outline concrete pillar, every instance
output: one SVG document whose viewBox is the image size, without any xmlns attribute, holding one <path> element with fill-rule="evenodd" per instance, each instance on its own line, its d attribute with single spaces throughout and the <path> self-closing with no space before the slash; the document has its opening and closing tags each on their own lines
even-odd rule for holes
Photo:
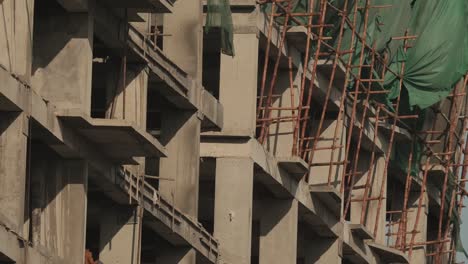
<svg viewBox="0 0 468 264">
<path fill-rule="evenodd" d="M 0 221 L 19 234 L 23 235 L 24 211 L 26 198 L 25 193 L 26 186 L 27 146 L 28 122 L 26 115 L 24 113 L 0 112 Z M 28 237 L 26 233 L 24 237 Z"/>
<path fill-rule="evenodd" d="M 92 13 L 70 13 L 63 11 L 57 11 L 51 15 L 42 15 L 37 17 L 34 35 L 34 42 L 33 77 L 32 81 L 33 87 L 40 95 L 54 103 L 58 108 L 75 109 L 80 109 L 83 113 L 90 114 L 91 106 L 91 92 L 92 70 L 93 46 L 93 28 L 94 26 Z"/>
<path fill-rule="evenodd" d="M 52 253 L 67 260 L 67 263 L 78 264 L 84 263 L 87 205 L 87 190 L 88 166 L 86 162 L 81 160 L 65 160 L 60 158 L 51 150 L 46 147 L 34 144 L 33 149 L 34 153 L 31 160 L 32 187 L 32 236 L 34 245 L 44 247 Z"/>
<path fill-rule="evenodd" d="M 174 181 L 160 181 L 159 186 L 161 194 L 173 203 L 181 211 L 195 219 L 197 218 L 198 208 L 199 162 L 200 129 L 201 121 L 197 113 L 190 111 L 184 111 L 168 107 L 162 111 L 161 143 L 166 146 L 169 157 L 160 159 L 160 176 L 174 179 Z M 202 76 L 203 15 L 202 4 L 200 0 L 193 1 L 177 1 L 174 5 L 173 14 L 164 14 L 164 32 L 172 36 L 163 39 L 164 53 L 174 62 L 186 72 L 194 78 L 196 84 L 188 93 L 197 96 L 200 91 Z"/>
<path fill-rule="evenodd" d="M 221 251 L 221 259 L 220 264 L 230 263 L 245 264 L 249 264 L 251 259 L 251 243 L 252 221 L 253 191 L 253 161 L 248 158 L 216 158 L 215 200 L 214 223 L 214 235 L 220 243 Z"/>
<path fill-rule="evenodd" d="M 138 244 L 140 240 L 139 231 L 139 218 L 136 207 L 123 207 L 118 206 L 110 208 L 106 208 L 100 219 L 100 247 L 99 260 L 104 263 L 123 264 L 137 264 L 140 256 L 139 248 Z"/>
<path fill-rule="evenodd" d="M 361 213 L 363 209 L 363 202 L 359 201 L 351 202 L 350 210 L 351 216 L 351 223 L 355 224 L 363 224 L 373 235 L 375 226 L 378 222 L 378 229 L 375 238 L 375 242 L 385 245 L 386 234 L 385 228 L 386 220 L 386 201 L 384 198 L 381 203 L 380 213 L 378 213 L 378 207 L 379 201 L 375 199 L 367 202 L 367 205 L 364 209 L 365 213 L 364 222 L 361 223 Z M 375 160 L 375 167 L 371 176 L 370 186 L 367 197 L 370 198 L 378 198 L 380 195 L 381 186 L 385 185 L 382 195 L 386 197 L 387 191 L 386 184 L 387 180 L 384 176 L 385 157 L 376 155 Z M 356 181 L 355 186 L 365 186 L 367 178 L 370 172 L 369 170 L 370 153 L 361 151 L 359 158 L 358 167 L 357 171 L 363 172 L 363 174 L 354 176 Z M 364 194 L 364 188 L 353 189 L 353 199 L 362 199 Z"/>
<path fill-rule="evenodd" d="M 236 55 L 233 57 L 221 54 L 220 85 L 220 93 L 219 100 L 223 106 L 224 126 L 223 124 L 222 134 L 245 136 L 254 136 L 256 127 L 256 106 L 258 67 L 258 49 L 259 42 L 256 34 L 234 34 L 234 45 L 236 49 Z"/>
<path fill-rule="evenodd" d="M 290 108 L 297 107 L 299 103 L 301 75 L 294 71 L 290 78 L 290 72 L 284 70 L 277 73 L 278 75 L 276 85 L 273 94 L 279 95 L 280 93 L 281 97 L 273 98 L 272 108 Z M 269 151 L 277 157 L 291 157 L 294 141 L 294 131 L 296 123 L 296 120 L 293 121 L 281 122 L 275 122 L 270 125 L 266 145 Z M 289 109 L 288 109 L 286 110 L 271 110 L 271 118 L 298 116 L 298 111 Z M 291 87 L 291 82 L 293 83 L 293 87 Z M 269 84 L 270 80 L 268 80 L 267 85 Z"/>
<path fill-rule="evenodd" d="M 266 200 L 262 201 L 263 213 L 260 222 L 260 237 L 259 260 L 259 264 L 280 263 L 296 263 L 297 253 L 297 241 L 298 219 L 298 201 L 294 199 L 290 200 L 276 200 Z"/>
<path fill-rule="evenodd" d="M 5 0 L 0 2 L 0 63 L 4 68 L 18 76 L 24 80 L 29 82 L 31 73 L 33 25 L 34 0 Z"/>
<path fill-rule="evenodd" d="M 201 84 L 202 76 L 202 63 L 203 41 L 203 8 L 201 0 L 193 0 L 189 1 L 178 1 L 174 3 L 173 12 L 170 14 L 164 14 L 164 34 L 170 34 L 170 37 L 164 37 L 163 44 L 164 53 L 175 63 L 196 80 L 197 84 Z"/>
</svg>

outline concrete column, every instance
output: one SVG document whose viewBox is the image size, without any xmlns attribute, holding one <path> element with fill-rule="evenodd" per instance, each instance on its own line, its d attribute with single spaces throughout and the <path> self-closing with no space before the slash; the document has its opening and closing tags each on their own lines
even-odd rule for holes
<svg viewBox="0 0 468 264">
<path fill-rule="evenodd" d="M 123 264 L 137 264 L 140 256 L 139 248 L 138 244 L 140 240 L 139 233 L 139 221 L 136 207 L 119 207 L 106 208 L 100 219 L 100 247 L 99 260 L 104 263 Z"/>
<path fill-rule="evenodd" d="M 9 71 L 26 81 L 30 81 L 31 69 L 33 26 L 34 0 L 5 0 L 0 2 L 0 64 Z"/>
<path fill-rule="evenodd" d="M 24 211 L 25 203 L 26 199 L 25 194 L 26 185 L 27 147 L 28 121 L 25 113 L 0 112 L 0 221 L 19 234 L 23 235 Z"/>
<path fill-rule="evenodd" d="M 159 185 L 161 194 L 173 203 L 181 211 L 195 219 L 197 218 L 198 206 L 199 162 L 199 149 L 201 120 L 195 112 L 178 110 L 168 106 L 162 113 L 161 143 L 165 145 L 170 157 L 160 159 L 160 176 L 174 179 L 174 181 L 161 181 Z M 163 39 L 164 53 L 174 62 L 186 72 L 194 78 L 196 84 L 188 93 L 197 97 L 201 88 L 202 73 L 203 15 L 202 2 L 198 0 L 192 1 L 177 1 L 174 5 L 173 14 L 164 14 L 164 32 L 172 36 Z"/>
<path fill-rule="evenodd" d="M 384 198 L 381 203 L 380 213 L 378 213 L 378 207 L 379 201 L 375 199 L 367 202 L 367 206 L 364 209 L 365 213 L 364 222 L 361 223 L 361 213 L 363 209 L 363 203 L 359 201 L 351 202 L 350 210 L 351 216 L 351 221 L 353 224 L 363 224 L 373 235 L 375 226 L 378 222 L 378 229 L 375 238 L 376 242 L 384 245 L 386 237 L 385 235 L 386 231 L 385 229 L 386 219 L 386 201 Z M 387 180 L 383 175 L 385 163 L 385 158 L 382 156 L 375 156 L 375 167 L 373 171 L 373 175 L 370 175 L 371 179 L 367 197 L 370 198 L 376 198 L 380 196 L 381 185 L 385 185 L 382 195 L 386 197 L 387 191 L 386 184 Z M 370 153 L 366 152 L 361 152 L 360 154 L 358 167 L 357 171 L 363 172 L 363 175 L 354 176 L 356 181 L 355 186 L 365 186 L 369 171 Z M 353 193 L 353 199 L 362 199 L 364 194 L 364 188 L 360 188 L 352 191 Z M 379 215 L 377 220 L 377 214 Z"/>
<path fill-rule="evenodd" d="M 32 81 L 33 87 L 40 95 L 54 103 L 58 108 L 75 109 L 81 109 L 83 113 L 90 114 L 91 106 L 91 91 L 92 69 L 93 47 L 93 28 L 94 26 L 92 13 L 70 13 L 63 11 L 55 11 L 54 15 L 42 15 L 37 17 L 37 24 L 35 28 L 34 37 L 33 79 Z"/>
<path fill-rule="evenodd" d="M 256 34 L 234 34 L 234 45 L 236 49 L 236 54 L 234 58 L 221 53 L 220 86 L 220 93 L 219 100 L 223 106 L 224 126 L 223 124 L 222 134 L 245 136 L 254 136 L 256 127 L 256 106 L 258 67 L 258 49 L 259 42 Z"/>
<path fill-rule="evenodd" d="M 33 146 L 34 152 L 31 162 L 32 184 L 32 234 L 34 245 L 44 247 L 54 254 L 67 260 L 67 263 L 80 264 L 84 263 L 87 205 L 87 188 L 88 168 L 86 162 L 79 160 L 65 160 L 60 158 L 52 151 L 46 147 L 35 145 Z"/>
<path fill-rule="evenodd" d="M 201 84 L 202 76 L 202 63 L 203 41 L 203 8 L 201 0 L 193 0 L 189 1 L 176 1 L 173 8 L 173 13 L 164 15 L 164 33 L 170 34 L 170 37 L 165 37 L 163 40 L 163 46 L 164 52 L 169 58 L 190 75 L 196 79 L 197 84 Z"/>
<path fill-rule="evenodd" d="M 288 121 L 286 122 L 275 122 L 270 125 L 266 145 L 269 151 L 277 157 L 291 157 L 294 141 L 294 132 L 296 121 Z M 289 71 L 283 71 L 278 72 L 277 82 L 273 94 L 281 94 L 281 97 L 273 98 L 272 108 L 291 108 L 299 106 L 299 99 L 300 93 L 299 89 L 301 80 L 301 74 L 297 74 L 297 72 L 292 72 L 291 78 Z M 298 110 L 271 110 L 271 118 L 286 117 L 290 117 L 294 115 L 298 115 Z M 293 87 L 291 87 L 291 82 L 293 83 Z M 271 81 L 268 80 L 267 85 Z"/>
<path fill-rule="evenodd" d="M 266 200 L 262 201 L 263 213 L 260 222 L 260 236 L 259 259 L 259 264 L 280 263 L 296 263 L 297 253 L 297 241 L 298 219 L 298 201 L 294 199 L 292 200 L 276 200 Z"/>
<path fill-rule="evenodd" d="M 216 158 L 215 200 L 214 223 L 214 235 L 220 243 L 221 251 L 221 259 L 220 264 L 230 263 L 245 264 L 249 264 L 251 259 L 251 243 L 252 221 L 253 191 L 253 161 L 248 158 Z"/>
</svg>

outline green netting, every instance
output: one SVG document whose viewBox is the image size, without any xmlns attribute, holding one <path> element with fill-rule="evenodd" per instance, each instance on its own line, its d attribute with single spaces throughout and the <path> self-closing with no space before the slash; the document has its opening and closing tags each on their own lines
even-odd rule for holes
<svg viewBox="0 0 468 264">
<path fill-rule="evenodd" d="M 229 0 L 207 0 L 207 12 L 205 29 L 207 32 L 212 28 L 219 28 L 221 35 L 221 52 L 227 55 L 234 56 L 233 33 L 233 26 L 232 17 Z"/>
</svg>

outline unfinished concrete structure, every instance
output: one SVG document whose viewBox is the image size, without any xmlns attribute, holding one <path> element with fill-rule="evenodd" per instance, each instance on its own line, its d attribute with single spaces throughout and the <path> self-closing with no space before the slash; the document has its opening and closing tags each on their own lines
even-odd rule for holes
<svg viewBox="0 0 468 264">
<path fill-rule="evenodd" d="M 384 82 L 372 74 L 363 77 L 352 69 L 372 68 L 385 57 L 366 42 L 366 27 L 354 29 L 358 9 L 364 14 L 386 6 L 373 6 L 371 1 L 344 1 L 348 6 L 343 7 L 332 1 L 309 1 L 308 10 L 302 13 L 291 8 L 299 1 L 283 0 L 266 1 L 230 0 L 234 57 L 221 52 L 227 32 L 217 29 L 204 32 L 207 2 L 197 0 L 0 0 L 0 192 L 0 263 L 109 263 L 137 264 L 206 263 L 234 264 L 261 263 L 454 263 L 457 246 L 457 224 L 450 220 L 460 213 L 466 178 L 465 137 L 468 118 L 465 92 L 468 79 L 460 80 L 449 96 L 432 106 L 425 116 L 398 112 L 402 83 L 392 102 L 397 110 L 392 112 L 387 105 L 373 101 L 370 95 L 385 92 L 372 90 L 371 84 Z M 346 61 L 347 47 L 329 45 L 326 27 L 352 28 L 354 40 L 372 60 Z M 407 51 L 414 36 L 407 32 L 391 39 L 402 43 Z M 425 122 L 417 133 L 403 120 L 418 119 Z M 328 12 L 336 12 L 335 23 L 325 24 Z M 394 165 L 395 155 L 406 162 L 407 169 Z M 394 153 L 397 145 L 408 146 L 406 153 Z"/>
</svg>

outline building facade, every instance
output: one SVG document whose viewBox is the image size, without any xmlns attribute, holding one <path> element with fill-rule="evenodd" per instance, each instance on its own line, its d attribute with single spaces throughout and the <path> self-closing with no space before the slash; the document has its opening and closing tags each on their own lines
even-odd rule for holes
<svg viewBox="0 0 468 264">
<path fill-rule="evenodd" d="M 370 1 L 218 0 L 0 0 L 0 201 L 0 263 L 146 264 L 397 263 L 457 263 L 455 253 L 463 247 L 459 243 L 459 216 L 466 190 L 466 129 L 468 120 L 465 72 L 457 71 L 449 91 L 435 95 L 438 99 L 426 106 L 404 111 L 412 97 L 405 71 L 414 73 L 416 68 L 410 59 L 388 63 L 397 56 L 378 48 L 378 40 L 369 40 L 371 20 L 376 21 L 380 10 L 403 8 L 375 4 Z M 386 38 L 409 58 L 418 45 L 417 38 L 425 36 L 406 29 Z M 433 60 L 445 66 L 454 47 Z"/>
</svg>

